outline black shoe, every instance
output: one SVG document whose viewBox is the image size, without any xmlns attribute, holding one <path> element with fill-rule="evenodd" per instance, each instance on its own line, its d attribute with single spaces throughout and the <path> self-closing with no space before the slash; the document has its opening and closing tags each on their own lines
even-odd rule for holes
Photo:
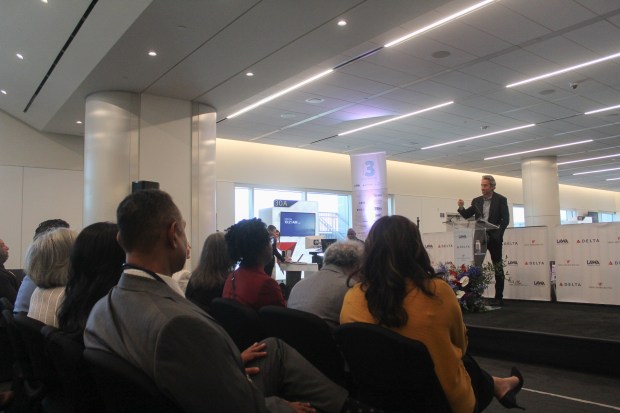
<svg viewBox="0 0 620 413">
<path fill-rule="evenodd" d="M 503 300 L 504 299 L 495 299 L 491 301 L 490 301 L 489 305 L 492 306 L 500 307 L 504 305 Z"/>
<path fill-rule="evenodd" d="M 512 367 L 511 372 L 511 376 L 517 377 L 519 381 L 517 386 L 513 389 L 508 391 L 502 398 L 498 400 L 501 405 L 507 408 L 517 408 L 525 411 L 525 408 L 518 405 L 516 401 L 516 395 L 521 389 L 523 385 L 524 381 L 523 377 L 519 370 L 515 367 Z"/>
</svg>

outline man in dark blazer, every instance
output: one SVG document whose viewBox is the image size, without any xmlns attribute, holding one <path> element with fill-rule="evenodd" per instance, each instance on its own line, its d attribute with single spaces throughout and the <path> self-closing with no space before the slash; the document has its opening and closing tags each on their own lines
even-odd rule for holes
<svg viewBox="0 0 620 413">
<path fill-rule="evenodd" d="M 90 313 L 84 335 L 85 346 L 116 354 L 140 369 L 150 377 L 161 392 L 185 412 L 271 412 L 310 413 L 315 411 L 338 412 L 358 403 L 348 397 L 344 389 L 330 381 L 293 349 L 280 340 L 271 338 L 255 344 L 241 354 L 232 340 L 213 318 L 185 298 L 171 275 L 183 267 L 186 255 L 185 223 L 180 212 L 168 194 L 160 190 L 148 189 L 131 194 L 122 201 L 117 210 L 119 231 L 117 238 L 126 253 L 125 269 L 117 286 L 98 302 Z M 285 398 L 304 401 L 290 403 Z"/>
<path fill-rule="evenodd" d="M 504 232 L 509 223 L 510 218 L 507 198 L 495 192 L 496 182 L 493 176 L 489 175 L 483 175 L 481 181 L 481 188 L 482 196 L 473 199 L 469 208 L 464 208 L 464 200 L 458 199 L 458 211 L 462 217 L 467 218 L 473 216 L 477 219 L 481 219 L 499 227 L 499 229 L 487 230 L 487 249 L 490 253 L 492 261 L 495 267 L 495 298 L 491 303 L 491 305 L 503 306 L 504 277 L 502 248 Z"/>
</svg>

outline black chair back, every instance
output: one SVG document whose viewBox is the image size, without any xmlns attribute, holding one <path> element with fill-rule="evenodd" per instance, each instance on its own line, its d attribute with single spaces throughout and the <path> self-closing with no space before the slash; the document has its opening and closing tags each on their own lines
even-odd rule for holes
<svg viewBox="0 0 620 413">
<path fill-rule="evenodd" d="M 363 323 L 351 323 L 342 325 L 336 328 L 335 335 L 349 367 L 353 380 L 357 387 L 356 397 L 363 402 L 389 412 L 407 412 L 450 413 L 450 407 L 434 370 L 434 364 L 425 345 L 419 341 L 410 339 L 381 326 Z"/>
<path fill-rule="evenodd" d="M 0 317 L 0 382 L 6 382 L 12 380 L 13 376 L 13 368 L 14 360 L 13 353 L 7 329 L 3 317 Z M 13 306 L 10 301 L 5 297 L 0 297 L 0 311 L 7 310 L 13 312 Z"/>
<path fill-rule="evenodd" d="M 82 342 L 73 338 L 52 326 L 44 326 L 42 331 L 46 344 L 46 351 L 57 374 L 57 379 L 60 384 L 59 399 L 62 399 L 67 413 L 101 413 L 105 411 L 103 402 L 89 373 L 83 356 L 84 346 Z"/>
<path fill-rule="evenodd" d="M 266 336 L 280 338 L 295 349 L 318 369 L 333 381 L 344 386 L 348 386 L 345 371 L 345 362 L 334 338 L 332 330 L 324 320 L 313 314 L 298 310 L 275 306 L 265 306 L 258 311 L 262 329 Z"/>
<path fill-rule="evenodd" d="M 210 314 L 226 331 L 238 347 L 242 352 L 254 343 L 259 341 L 266 337 L 261 331 L 258 313 L 252 308 L 233 300 L 219 297 L 212 300 L 210 310 Z"/>
<path fill-rule="evenodd" d="M 109 413 L 181 413 L 181 410 L 162 394 L 151 379 L 143 372 L 119 356 L 105 351 L 87 348 L 83 353 L 91 375 L 94 380 L 105 405 L 105 411 Z"/>
</svg>

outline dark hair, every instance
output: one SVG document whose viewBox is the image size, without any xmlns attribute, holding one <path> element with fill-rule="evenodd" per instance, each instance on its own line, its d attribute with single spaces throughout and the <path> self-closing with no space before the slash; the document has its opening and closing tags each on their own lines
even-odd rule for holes
<svg viewBox="0 0 620 413">
<path fill-rule="evenodd" d="M 36 239 L 40 235 L 50 230 L 58 228 L 70 228 L 70 225 L 65 221 L 61 219 L 49 219 L 41 222 L 35 230 L 35 233 L 33 239 Z"/>
<path fill-rule="evenodd" d="M 483 175 L 481 179 L 482 180 L 488 180 L 491 187 L 494 188 L 496 187 L 496 182 L 493 176 L 491 175 Z"/>
<path fill-rule="evenodd" d="M 406 217 L 396 215 L 382 217 L 374 223 L 365 241 L 365 247 L 360 276 L 362 289 L 365 293 L 370 313 L 383 325 L 390 328 L 403 326 L 407 321 L 408 317 L 403 305 L 403 301 L 408 292 L 407 285 L 407 279 L 411 281 L 421 292 L 428 296 L 434 296 L 434 292 L 430 290 L 428 281 L 436 276 L 428 255 L 423 245 L 418 227 Z"/>
<path fill-rule="evenodd" d="M 144 252 L 149 251 L 159 240 L 163 228 L 167 227 L 171 222 L 181 219 L 180 213 L 169 194 L 163 191 L 155 189 L 145 189 L 129 195 L 119 204 L 116 212 L 119 231 L 119 241 L 122 248 L 127 252 L 137 251 Z"/>
<path fill-rule="evenodd" d="M 122 272 L 122 266 L 125 260 L 125 254 L 116 241 L 118 229 L 117 225 L 109 222 L 100 222 L 88 226 L 80 232 L 74 244 L 70 258 L 70 270 L 64 298 L 58 313 L 59 329 L 69 333 L 83 333 L 90 311 L 97 301 L 108 293 L 111 288 L 117 284 Z"/>
<path fill-rule="evenodd" d="M 242 220 L 237 223 L 226 230 L 225 237 L 228 249 L 229 256 L 234 264 L 241 262 L 239 266 L 250 267 L 258 265 L 265 265 L 262 261 L 262 255 L 265 249 L 265 246 L 269 244 L 270 240 L 270 236 L 263 221 L 253 217 L 252 219 Z"/>
<path fill-rule="evenodd" d="M 223 286 L 229 273 L 232 271 L 232 263 L 228 254 L 226 242 L 224 233 L 218 232 L 209 235 L 205 241 L 201 253 L 198 265 L 192 273 L 189 283 L 195 288 L 211 290 Z"/>
</svg>

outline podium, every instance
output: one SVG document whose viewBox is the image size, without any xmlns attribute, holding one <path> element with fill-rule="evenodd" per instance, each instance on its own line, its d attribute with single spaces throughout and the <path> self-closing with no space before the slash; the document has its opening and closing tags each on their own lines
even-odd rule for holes
<svg viewBox="0 0 620 413">
<path fill-rule="evenodd" d="M 485 259 L 487 248 L 487 231 L 500 229 L 499 227 L 486 221 L 480 219 L 475 221 L 463 220 L 451 221 L 451 226 L 454 233 L 454 248 L 455 266 L 468 265 L 473 264 L 480 267 Z"/>
<path fill-rule="evenodd" d="M 314 263 L 292 262 L 288 263 L 281 263 L 280 268 L 284 271 L 286 275 L 286 279 L 285 283 L 289 291 L 290 291 L 295 284 L 300 281 L 302 272 L 314 272 L 318 271 L 318 265 Z"/>
</svg>

